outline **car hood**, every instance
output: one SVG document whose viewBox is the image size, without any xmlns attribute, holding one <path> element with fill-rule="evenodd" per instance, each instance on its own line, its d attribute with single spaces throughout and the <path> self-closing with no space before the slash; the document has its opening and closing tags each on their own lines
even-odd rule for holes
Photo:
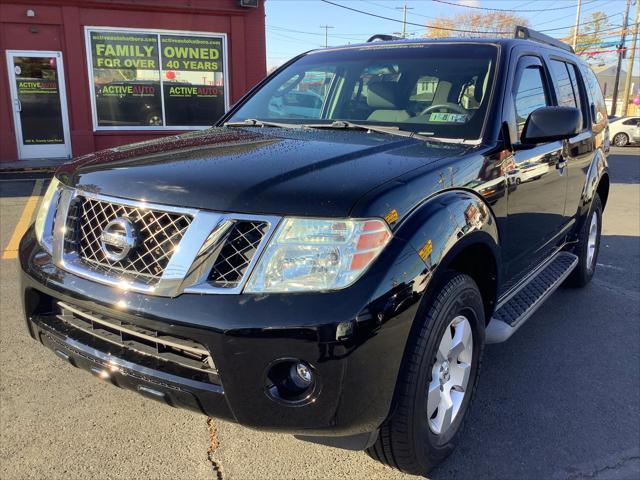
<svg viewBox="0 0 640 480">
<path fill-rule="evenodd" d="M 81 157 L 59 169 L 57 175 L 63 183 L 88 192 L 154 203 L 240 213 L 313 216 L 348 216 L 353 205 L 367 192 L 407 172 L 443 158 L 461 154 L 467 148 L 461 145 L 441 144 L 411 138 L 359 131 L 259 128 L 216 128 L 108 149 Z"/>
</svg>

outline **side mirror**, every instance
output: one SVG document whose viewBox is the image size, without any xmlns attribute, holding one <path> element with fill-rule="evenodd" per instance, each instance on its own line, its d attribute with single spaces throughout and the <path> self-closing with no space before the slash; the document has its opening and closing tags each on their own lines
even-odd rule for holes
<svg viewBox="0 0 640 480">
<path fill-rule="evenodd" d="M 582 116 L 580 110 L 574 107 L 550 106 L 536 109 L 528 117 L 521 135 L 521 142 L 524 144 L 534 144 L 554 141 L 569 138 L 580 132 L 582 128 Z"/>
</svg>

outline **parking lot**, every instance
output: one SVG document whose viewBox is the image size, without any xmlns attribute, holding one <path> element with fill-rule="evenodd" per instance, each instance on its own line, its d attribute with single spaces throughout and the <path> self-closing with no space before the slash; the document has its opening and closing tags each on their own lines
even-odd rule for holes
<svg viewBox="0 0 640 480">
<path fill-rule="evenodd" d="M 640 148 L 614 149 L 610 158 L 612 186 L 605 214 L 598 270 L 592 283 L 583 290 L 560 289 L 509 342 L 487 347 L 477 396 L 463 437 L 455 454 L 429 477 L 435 479 L 471 478 L 528 479 L 640 479 Z M 259 432 L 166 406 L 114 387 L 68 365 L 28 337 L 20 306 L 16 240 L 34 216 L 34 211 L 46 185 L 46 178 L 0 177 L 0 422 L 0 459 L 3 479 L 50 478 L 326 479 L 410 478 L 380 465 L 361 452 L 349 452 L 301 442 L 290 436 Z"/>
</svg>

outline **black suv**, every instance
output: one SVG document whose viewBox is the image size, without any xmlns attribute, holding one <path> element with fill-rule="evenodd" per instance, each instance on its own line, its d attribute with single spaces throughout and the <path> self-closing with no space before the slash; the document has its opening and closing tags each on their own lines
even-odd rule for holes
<svg viewBox="0 0 640 480">
<path fill-rule="evenodd" d="M 484 344 L 507 340 L 561 283 L 584 287 L 595 273 L 603 212 L 609 191 L 607 114 L 594 73 L 564 44 L 520 27 L 514 39 L 482 39 L 381 41 L 309 52 L 292 60 L 259 84 L 221 119 L 217 128 L 106 150 L 77 159 L 57 170 L 35 222 L 19 246 L 28 332 L 62 359 L 105 380 L 164 402 L 260 429 L 287 431 L 303 439 L 344 448 L 366 449 L 372 457 L 409 473 L 424 473 L 452 452 L 475 390 Z M 322 100 L 301 108 L 282 101 L 302 91 Z"/>
</svg>

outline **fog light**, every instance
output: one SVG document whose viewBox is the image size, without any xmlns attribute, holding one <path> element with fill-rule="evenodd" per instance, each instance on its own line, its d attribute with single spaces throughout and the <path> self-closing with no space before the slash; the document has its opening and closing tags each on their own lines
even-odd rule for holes
<svg viewBox="0 0 640 480">
<path fill-rule="evenodd" d="M 306 403 L 313 400 L 318 387 L 318 380 L 314 371 L 309 365 L 297 359 L 280 359 L 271 364 L 267 371 L 267 375 L 265 389 L 268 396 L 275 400 L 291 404 L 297 404 Z"/>
<path fill-rule="evenodd" d="M 308 387 L 312 381 L 312 373 L 310 369 L 303 363 L 298 363 L 291 366 L 290 372 L 289 374 L 292 380 L 297 387 L 304 388 Z"/>
</svg>

